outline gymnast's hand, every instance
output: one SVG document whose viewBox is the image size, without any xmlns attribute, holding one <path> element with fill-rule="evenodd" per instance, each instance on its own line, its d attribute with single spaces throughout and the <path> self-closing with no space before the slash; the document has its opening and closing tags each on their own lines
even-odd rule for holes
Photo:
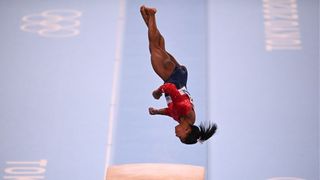
<svg viewBox="0 0 320 180">
<path fill-rule="evenodd" d="M 162 95 L 162 92 L 159 90 L 154 90 L 152 94 L 155 99 L 159 99 Z"/>
<path fill-rule="evenodd" d="M 149 113 L 150 115 L 154 115 L 157 114 L 157 109 L 153 108 L 154 107 L 149 107 Z"/>
</svg>

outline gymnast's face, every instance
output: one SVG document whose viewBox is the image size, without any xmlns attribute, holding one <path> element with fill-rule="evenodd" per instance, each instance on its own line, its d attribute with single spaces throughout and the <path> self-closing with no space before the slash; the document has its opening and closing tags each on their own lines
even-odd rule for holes
<svg viewBox="0 0 320 180">
<path fill-rule="evenodd" d="M 191 127 L 188 125 L 182 124 L 180 124 L 176 126 L 175 129 L 175 133 L 178 138 L 183 141 L 184 140 L 185 140 L 188 135 L 191 131 Z"/>
</svg>

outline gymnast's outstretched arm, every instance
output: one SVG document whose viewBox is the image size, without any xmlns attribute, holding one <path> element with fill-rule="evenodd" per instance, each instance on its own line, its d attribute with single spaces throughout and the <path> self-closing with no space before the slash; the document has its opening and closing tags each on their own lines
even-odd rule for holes
<svg viewBox="0 0 320 180">
<path fill-rule="evenodd" d="M 165 115 L 169 116 L 167 112 L 167 108 L 157 109 L 150 107 L 149 110 L 149 114 L 152 115 Z"/>
</svg>

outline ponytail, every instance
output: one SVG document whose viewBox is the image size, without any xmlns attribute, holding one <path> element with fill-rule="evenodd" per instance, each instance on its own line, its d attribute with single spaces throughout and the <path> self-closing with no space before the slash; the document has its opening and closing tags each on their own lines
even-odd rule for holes
<svg viewBox="0 0 320 180">
<path fill-rule="evenodd" d="M 182 141 L 183 143 L 188 144 L 194 144 L 198 142 L 202 143 L 207 140 L 214 135 L 217 129 L 217 125 L 214 123 L 209 122 L 207 123 L 201 123 L 199 127 L 198 127 L 194 125 L 191 126 L 191 131 L 190 133 L 185 140 Z"/>
</svg>

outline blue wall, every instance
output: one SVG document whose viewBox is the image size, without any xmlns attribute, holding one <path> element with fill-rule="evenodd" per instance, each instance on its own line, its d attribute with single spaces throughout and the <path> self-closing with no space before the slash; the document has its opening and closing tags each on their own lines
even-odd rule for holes
<svg viewBox="0 0 320 180">
<path fill-rule="evenodd" d="M 240 179 L 250 180 L 265 179 L 275 177 L 297 177 L 313 180 L 319 179 L 319 60 L 319 16 L 318 1 L 286 1 L 292 3 L 292 6 L 297 5 L 299 27 L 302 44 L 302 49 L 294 50 L 280 50 L 268 51 L 265 47 L 265 33 L 263 5 L 274 1 L 259 1 L 249 0 L 244 2 L 236 1 L 209 1 L 208 7 L 209 15 L 209 39 L 210 89 L 210 117 L 218 122 L 220 128 L 215 141 L 210 141 L 209 152 L 209 179 L 221 179 L 225 180 Z M 275 21 L 284 20 L 278 17 Z"/>
<path fill-rule="evenodd" d="M 110 100 L 112 76 L 115 46 L 115 27 L 118 8 L 118 1 L 93 1 L 89 4 L 85 1 L 64 2 L 32 0 L 34 1 L 0 1 L 0 17 L 2 24 L 0 34 L 2 40 L 0 44 L 0 140 L 0 178 L 3 179 L 7 176 L 25 176 L 38 175 L 47 179 L 103 179 L 105 168 L 105 153 L 107 134 L 107 122 L 108 114 L 107 107 Z M 31 19 L 35 21 L 44 20 L 54 25 L 53 17 L 44 17 L 39 15 L 46 10 L 62 9 L 75 10 L 83 15 L 77 18 L 81 23 L 78 28 L 80 35 L 63 38 L 44 37 L 38 34 L 23 31 L 19 28 L 25 23 L 21 20 L 24 16 L 38 14 Z M 44 167 L 37 164 L 21 164 L 21 162 L 34 162 L 44 160 L 48 163 Z M 65 26 L 71 26 L 75 20 L 70 21 L 60 21 L 55 23 Z M 61 17 L 75 16 L 74 13 L 59 12 Z M 25 174 L 28 168 L 37 168 L 37 173 Z M 36 29 L 40 30 L 51 27 L 32 26 Z M 24 168 L 20 172 L 16 172 L 20 168 Z M 60 35 L 66 32 L 60 31 Z M 43 170 L 47 170 L 43 173 L 39 173 Z M 18 163 L 9 164 L 13 161 Z"/>
</svg>

